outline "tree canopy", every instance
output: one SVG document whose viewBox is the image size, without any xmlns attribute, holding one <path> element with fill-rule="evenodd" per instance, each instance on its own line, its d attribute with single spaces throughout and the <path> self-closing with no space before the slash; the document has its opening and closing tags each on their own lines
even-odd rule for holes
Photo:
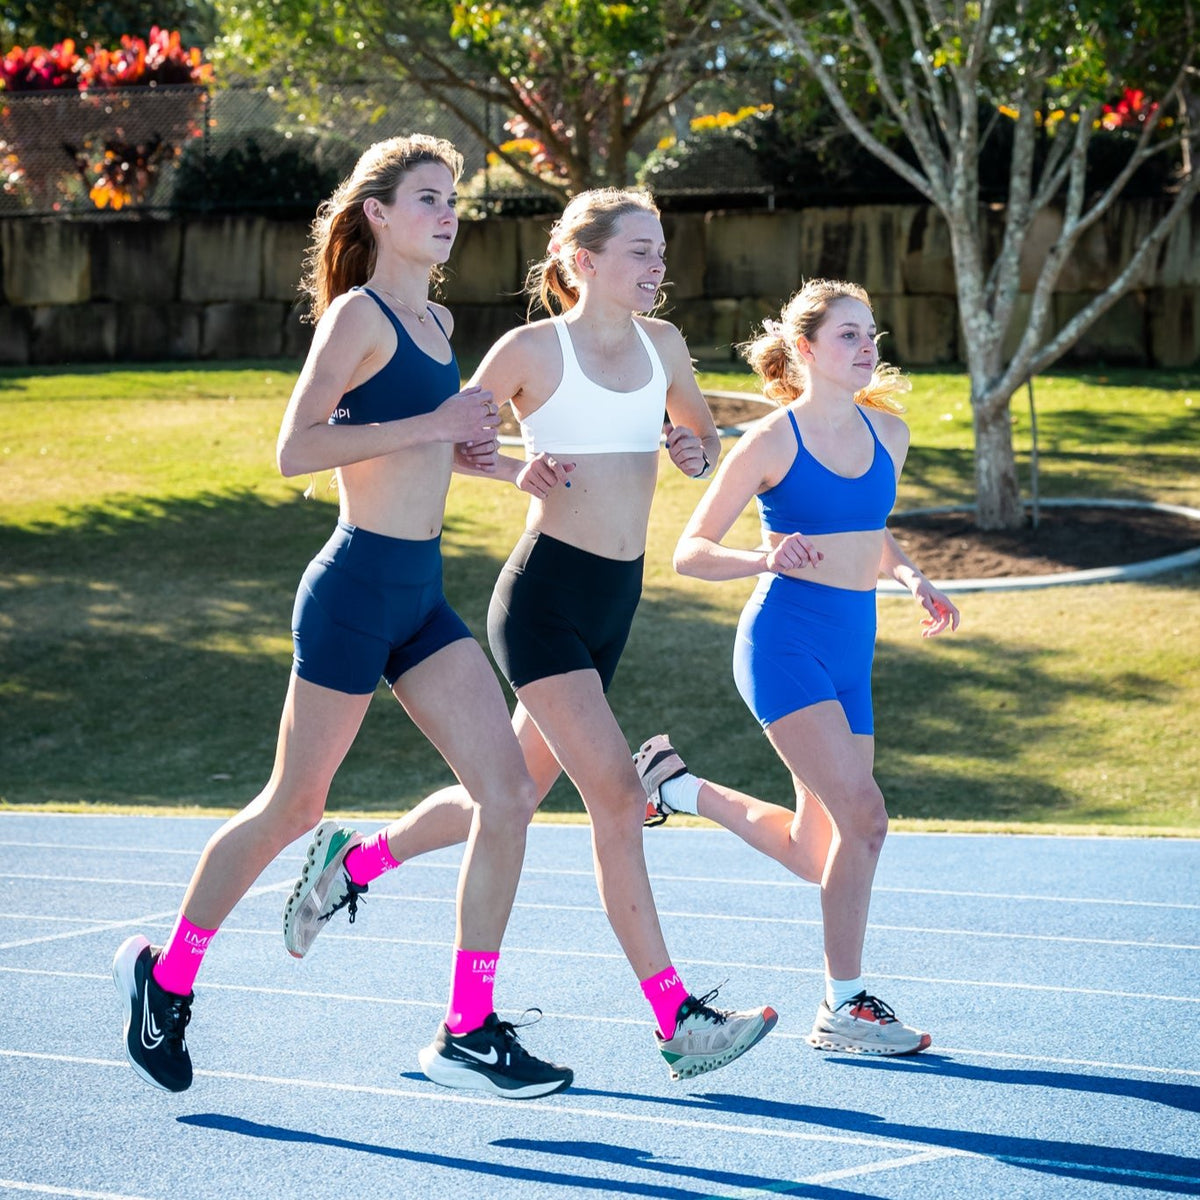
<svg viewBox="0 0 1200 1200">
<path fill-rule="evenodd" d="M 370 0 L 216 0 L 224 34 L 213 50 L 226 78 L 234 69 L 294 82 L 391 76 L 411 82 L 457 117 L 523 178 L 560 195 L 603 184 L 624 184 L 628 181 L 630 148 L 638 134 L 689 90 L 728 61 L 731 29 L 741 14 L 730 0 L 634 0 L 628 3 L 582 0 L 494 0 L 469 5 L 442 0 L 412 0 L 402 5 Z M 480 117 L 481 104 L 497 106 L 509 115 L 506 134 L 498 138 Z"/>
<path fill-rule="evenodd" d="M 745 0 L 773 33 L 775 54 L 797 56 L 818 83 L 839 118 L 860 143 L 942 212 L 948 227 L 975 419 L 977 508 L 984 528 L 1013 527 L 1022 519 L 1008 415 L 1012 395 L 1029 377 L 1051 365 L 1129 289 L 1200 191 L 1194 85 L 1199 38 L 1190 0 L 1129 0 L 1089 5 L 1063 0 L 834 0 L 822 7 L 805 0 Z M 1132 180 L 1152 163 L 1165 162 L 1168 185 L 1138 244 L 1129 248 L 1110 287 L 1055 329 L 1051 301 L 1064 267 L 1084 237 L 1103 223 Z M 982 180 L 999 162 L 1008 181 L 1001 197 L 990 195 Z M 1036 224 L 1053 229 L 1033 262 L 1029 249 Z"/>
<path fill-rule="evenodd" d="M 187 44 L 205 43 L 216 34 L 215 16 L 210 0 L 11 0 L 0 6 L 0 34 L 6 51 L 12 45 L 49 47 L 70 38 L 81 45 L 94 43 L 113 44 L 124 34 L 146 36 L 152 26 L 178 30 Z"/>
</svg>

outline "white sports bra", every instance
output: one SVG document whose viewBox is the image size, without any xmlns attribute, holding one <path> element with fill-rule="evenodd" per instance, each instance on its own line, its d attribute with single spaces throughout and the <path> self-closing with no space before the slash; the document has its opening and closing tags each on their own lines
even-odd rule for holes
<svg viewBox="0 0 1200 1200">
<path fill-rule="evenodd" d="M 632 392 L 612 391 L 586 377 L 578 363 L 566 323 L 559 317 L 550 320 L 558 335 L 563 365 L 561 381 L 550 397 L 520 425 L 527 455 L 531 457 L 542 452 L 554 454 L 578 454 L 658 451 L 665 414 L 667 384 L 665 371 L 650 338 L 635 320 L 634 327 L 648 354 L 652 368 L 651 380 Z"/>
</svg>

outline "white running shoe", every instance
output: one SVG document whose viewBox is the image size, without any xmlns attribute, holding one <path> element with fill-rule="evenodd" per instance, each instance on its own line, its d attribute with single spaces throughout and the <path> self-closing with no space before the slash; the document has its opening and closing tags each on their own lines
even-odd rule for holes
<svg viewBox="0 0 1200 1200">
<path fill-rule="evenodd" d="M 655 1029 L 655 1036 L 658 1047 L 669 1067 L 672 1081 L 690 1077 L 717 1069 L 735 1060 L 763 1039 L 777 1022 L 777 1014 L 770 1006 L 746 1011 L 719 1010 L 708 1006 L 708 1002 L 715 998 L 719 989 L 715 989 L 698 999 L 690 996 L 679 1007 L 674 1035 L 667 1040 Z"/>
<path fill-rule="evenodd" d="M 362 835 L 352 830 L 341 828 L 333 820 L 318 825 L 308 849 L 305 865 L 285 905 L 283 916 L 285 945 L 289 953 L 298 958 L 305 956 L 321 930 L 332 916 L 343 907 L 347 908 L 350 924 L 355 922 L 359 897 L 367 892 L 369 886 L 355 883 L 344 868 L 344 860 L 348 852 L 363 841 Z"/>
<path fill-rule="evenodd" d="M 931 1034 L 907 1026 L 900 1022 L 887 1004 L 863 991 L 833 1010 L 822 999 L 811 1034 L 805 1040 L 817 1049 L 889 1056 L 915 1054 L 928 1048 L 932 1042 Z"/>
<path fill-rule="evenodd" d="M 660 825 L 676 812 L 662 798 L 660 788 L 669 780 L 687 773 L 687 767 L 666 734 L 659 734 L 646 741 L 634 756 L 634 764 L 646 794 L 647 801 L 644 825 L 650 827 Z"/>
</svg>

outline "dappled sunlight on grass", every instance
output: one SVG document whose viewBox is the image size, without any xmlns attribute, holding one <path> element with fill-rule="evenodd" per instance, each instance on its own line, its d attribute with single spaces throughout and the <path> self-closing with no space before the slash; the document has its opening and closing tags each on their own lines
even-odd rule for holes
<svg viewBox="0 0 1200 1200">
<path fill-rule="evenodd" d="M 0 375 L 0 656 L 0 801 L 243 805 L 268 777 L 290 664 L 290 616 L 297 580 L 336 521 L 336 493 L 319 483 L 317 500 L 300 499 L 307 480 L 280 480 L 271 461 L 277 425 L 295 374 L 278 364 L 233 369 L 82 369 Z M 964 625 L 955 636 L 921 640 L 919 610 L 906 598 L 882 600 L 875 681 L 878 773 L 893 814 L 918 819 L 1038 821 L 1200 829 L 1200 751 L 1193 724 L 1200 702 L 1200 571 L 1147 583 L 961 597 Z M 630 745 L 668 729 L 700 774 L 786 803 L 791 783 L 733 686 L 730 667 L 735 624 L 753 580 L 714 585 L 675 576 L 670 561 L 675 541 L 704 490 L 664 460 L 648 541 L 644 599 L 610 697 Z M 1191 377 L 1133 373 L 1122 385 L 1061 375 L 1037 381 L 1044 495 L 1128 496 L 1200 504 L 1195 411 L 1185 405 Z M 382 687 L 333 789 L 332 807 L 391 814 L 450 781 L 449 771 Z M 448 597 L 481 638 L 492 581 L 525 523 L 525 496 L 492 480 L 455 479 L 443 537 Z M 898 507 L 969 502 L 974 491 L 969 418 L 962 375 L 920 372 L 910 405 L 913 440 Z M 751 508 L 736 525 L 732 542 L 755 546 L 760 534 Z M 1026 411 L 1013 405 L 1019 469 L 1027 469 Z M 560 783 L 548 807 L 579 812 L 573 789 Z M 707 385 L 739 390 L 749 378 L 728 372 Z"/>
</svg>

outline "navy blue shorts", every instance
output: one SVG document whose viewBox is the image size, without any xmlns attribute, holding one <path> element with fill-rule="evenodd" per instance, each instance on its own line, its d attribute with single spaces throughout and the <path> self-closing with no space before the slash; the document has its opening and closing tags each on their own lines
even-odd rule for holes
<svg viewBox="0 0 1200 1200">
<path fill-rule="evenodd" d="M 347 694 L 372 693 L 382 676 L 390 687 L 405 672 L 454 641 L 473 636 L 443 596 L 440 537 L 422 541 L 392 538 L 339 521 L 335 531 L 307 568 L 298 587 L 293 613 L 294 671 L 303 680 Z"/>
<path fill-rule="evenodd" d="M 629 561 L 601 557 L 544 534 L 526 530 L 503 568 L 494 587 L 488 614 L 488 640 L 501 671 L 514 690 L 536 680 L 584 669 L 595 669 L 606 692 L 625 646 L 641 593 L 644 557 Z"/>
<path fill-rule="evenodd" d="M 826 700 L 836 700 L 842 706 L 853 734 L 873 734 L 871 679 L 876 632 L 876 590 L 857 591 L 776 575 L 763 577 L 741 613 L 734 650 L 734 678 L 740 694 L 764 729 L 785 715 Z"/>
</svg>

